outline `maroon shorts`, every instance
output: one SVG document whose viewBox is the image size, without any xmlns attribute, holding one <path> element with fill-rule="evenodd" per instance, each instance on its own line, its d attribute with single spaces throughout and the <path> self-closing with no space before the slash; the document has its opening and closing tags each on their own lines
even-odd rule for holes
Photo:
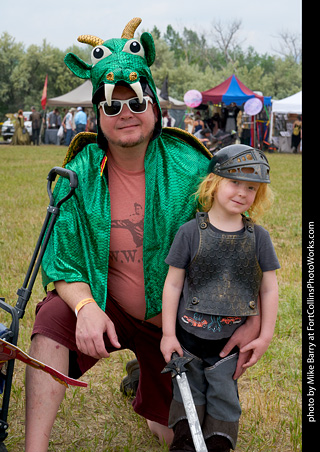
<svg viewBox="0 0 320 452">
<path fill-rule="evenodd" d="M 108 299 L 106 309 L 107 314 L 114 323 L 121 349 L 129 349 L 135 353 L 140 365 L 140 374 L 139 385 L 133 407 L 136 412 L 146 418 L 164 425 L 168 425 L 168 417 L 172 394 L 171 378 L 170 374 L 160 374 L 166 364 L 160 351 L 161 329 L 147 322 L 135 319 L 124 311 L 112 300 Z M 36 316 L 32 336 L 39 334 L 46 336 L 65 346 L 70 350 L 69 357 L 69 377 L 78 378 L 94 365 L 97 360 L 82 353 L 77 349 L 75 337 L 76 318 L 74 313 L 60 297 L 54 292 L 48 292 L 47 297 L 36 306 Z M 109 353 L 118 350 L 111 345 L 106 333 L 104 339 L 106 348 Z"/>
</svg>

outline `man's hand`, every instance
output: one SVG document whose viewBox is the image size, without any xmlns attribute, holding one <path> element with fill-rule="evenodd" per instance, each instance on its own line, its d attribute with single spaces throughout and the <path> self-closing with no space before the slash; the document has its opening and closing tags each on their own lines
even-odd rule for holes
<svg viewBox="0 0 320 452">
<path fill-rule="evenodd" d="M 113 322 L 109 318 L 96 302 L 91 302 L 83 306 L 79 311 L 77 317 L 76 330 L 75 334 L 77 347 L 81 352 L 97 359 L 104 358 L 108 358 L 109 354 L 105 347 L 103 336 L 106 332 L 112 345 L 117 348 L 122 347 L 120 346 Z M 78 282 L 68 283 L 61 280 L 55 282 L 55 287 L 59 295 L 72 310 L 74 312 L 77 305 L 80 301 L 89 298 L 93 298 L 89 285 L 83 282 Z"/>
<path fill-rule="evenodd" d="M 261 358 L 268 348 L 271 341 L 265 340 L 261 337 L 259 337 L 248 344 L 241 349 L 240 352 L 244 352 L 243 353 L 251 351 L 251 355 L 250 360 L 245 363 L 241 366 L 245 369 L 252 366 L 257 363 L 257 361 Z"/>
<path fill-rule="evenodd" d="M 245 372 L 246 368 L 256 363 L 259 358 L 256 359 L 256 356 L 254 356 L 251 347 L 249 350 L 241 351 L 244 347 L 259 336 L 260 330 L 260 316 L 253 316 L 247 318 L 246 322 L 237 329 L 230 338 L 229 340 L 220 353 L 220 357 L 222 358 L 228 355 L 235 346 L 238 346 L 239 350 L 239 356 L 236 369 L 232 379 L 236 380 Z"/>
<path fill-rule="evenodd" d="M 114 347 L 119 348 L 121 347 L 115 329 L 113 322 L 110 319 L 100 308 L 96 303 L 89 303 L 80 310 L 77 317 L 76 332 L 76 341 L 78 349 L 83 353 L 97 359 L 106 358 L 110 356 L 107 350 L 106 350 L 102 334 L 107 333 L 110 341 Z"/>
</svg>

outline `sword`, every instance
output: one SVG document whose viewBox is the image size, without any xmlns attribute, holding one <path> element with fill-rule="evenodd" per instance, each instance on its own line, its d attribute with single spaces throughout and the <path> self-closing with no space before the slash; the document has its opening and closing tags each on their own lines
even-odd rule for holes
<svg viewBox="0 0 320 452">
<path fill-rule="evenodd" d="M 194 358 L 180 357 L 176 352 L 173 353 L 171 361 L 166 366 L 161 373 L 171 372 L 172 378 L 176 378 L 177 384 L 178 384 L 190 429 L 196 451 L 197 452 L 208 452 L 203 436 L 201 427 L 188 381 L 186 374 L 187 369 L 184 367 Z"/>
</svg>

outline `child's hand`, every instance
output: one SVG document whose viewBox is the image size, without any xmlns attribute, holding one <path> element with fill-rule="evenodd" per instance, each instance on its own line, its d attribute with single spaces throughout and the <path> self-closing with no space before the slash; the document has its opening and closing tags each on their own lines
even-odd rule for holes
<svg viewBox="0 0 320 452">
<path fill-rule="evenodd" d="M 167 363 L 171 360 L 173 352 L 177 352 L 182 358 L 183 354 L 183 351 L 178 340 L 177 340 L 176 336 L 163 336 L 160 344 L 160 348 L 164 358 Z"/>
<path fill-rule="evenodd" d="M 250 342 L 245 346 L 240 349 L 240 352 L 244 353 L 245 352 L 252 351 L 252 354 L 250 360 L 242 365 L 243 368 L 247 368 L 252 366 L 257 363 L 257 362 L 262 356 L 265 353 L 269 346 L 270 342 L 260 337 L 258 337 L 258 338 Z"/>
</svg>

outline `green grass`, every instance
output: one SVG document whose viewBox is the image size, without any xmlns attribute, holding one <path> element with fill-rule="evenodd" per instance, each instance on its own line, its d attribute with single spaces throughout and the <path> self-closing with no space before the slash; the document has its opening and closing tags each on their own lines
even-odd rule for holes
<svg viewBox="0 0 320 452">
<path fill-rule="evenodd" d="M 243 413 L 241 418 L 237 452 L 297 452 L 301 450 L 301 155 L 283 154 L 268 154 L 271 167 L 272 186 L 275 193 L 275 201 L 273 207 L 260 223 L 270 231 L 281 265 L 278 275 L 280 291 L 280 307 L 274 340 L 264 356 L 257 365 L 249 369 L 239 381 L 239 390 Z M 87 388 L 69 388 L 60 409 L 52 434 L 49 450 L 60 452 L 106 452 L 111 451 L 126 452 L 165 452 L 167 448 L 160 445 L 150 434 L 144 420 L 133 412 L 130 400 L 123 397 L 119 390 L 120 381 L 125 374 L 125 363 L 134 356 L 128 351 L 117 352 L 108 360 L 101 361 L 82 378 L 89 383 Z M 48 202 L 46 190 L 46 177 L 52 166 L 61 166 L 67 148 L 55 146 L 24 147 L 1 145 L 0 153 L 0 296 L 5 297 L 7 303 L 14 305 L 17 299 L 16 291 L 22 285 L 28 265 L 44 219 Z M 9 413 L 9 434 L 6 444 L 9 452 L 19 452 L 24 450 L 24 366 L 19 360 L 16 364 Z M 36 304 L 44 295 L 39 277 L 36 283 L 24 317 L 20 323 L 19 346 L 28 352 Z M 0 311 L 1 323 L 7 323 L 6 315 Z"/>
</svg>

